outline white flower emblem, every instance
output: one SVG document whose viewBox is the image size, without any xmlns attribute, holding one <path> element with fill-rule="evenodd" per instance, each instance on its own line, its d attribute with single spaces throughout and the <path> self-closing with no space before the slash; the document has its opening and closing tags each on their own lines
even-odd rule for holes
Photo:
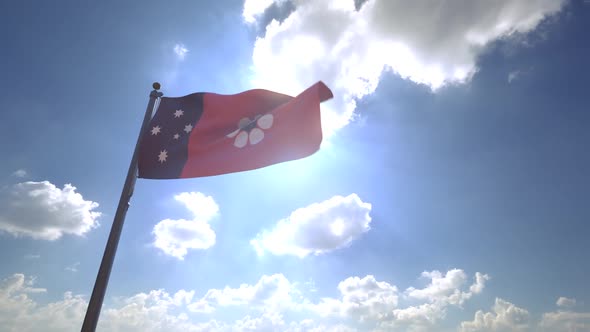
<svg viewBox="0 0 590 332">
<path fill-rule="evenodd" d="M 238 124 L 238 129 L 228 135 L 229 138 L 235 138 L 234 142 L 234 146 L 241 148 L 245 147 L 248 143 L 254 145 L 262 141 L 264 137 L 263 129 L 267 130 L 272 127 L 274 118 L 272 114 L 266 114 L 264 115 L 257 115 L 252 121 L 247 117 L 241 119 Z"/>
</svg>

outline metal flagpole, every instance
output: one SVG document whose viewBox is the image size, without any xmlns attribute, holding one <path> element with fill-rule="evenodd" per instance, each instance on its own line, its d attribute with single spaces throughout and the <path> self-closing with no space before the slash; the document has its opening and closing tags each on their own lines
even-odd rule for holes
<svg viewBox="0 0 590 332">
<path fill-rule="evenodd" d="M 126 214 L 131 196 L 132 196 L 137 175 L 137 165 L 139 146 L 142 136 L 150 121 L 156 100 L 164 94 L 159 92 L 160 84 L 156 82 L 152 85 L 154 89 L 151 93 L 144 118 L 128 171 L 127 175 L 116 212 L 97 276 L 81 330 L 83 332 L 94 332 L 96 328 L 98 321 L 109 278 Z"/>
</svg>

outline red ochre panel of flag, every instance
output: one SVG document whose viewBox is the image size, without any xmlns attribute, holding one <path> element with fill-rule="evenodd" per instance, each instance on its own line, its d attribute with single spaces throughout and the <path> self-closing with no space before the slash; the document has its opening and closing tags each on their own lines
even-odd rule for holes
<svg viewBox="0 0 590 332">
<path fill-rule="evenodd" d="M 182 97 L 171 98 L 165 97 L 161 98 L 158 108 L 147 129 L 142 135 L 138 165 L 140 178 L 161 179 L 187 178 L 209 176 L 255 169 L 291 160 L 303 158 L 312 154 L 318 150 L 322 139 L 320 112 L 320 103 L 333 97 L 332 92 L 324 83 L 318 82 L 295 97 L 261 89 L 255 89 L 232 95 L 223 95 L 212 93 L 195 93 Z"/>
</svg>

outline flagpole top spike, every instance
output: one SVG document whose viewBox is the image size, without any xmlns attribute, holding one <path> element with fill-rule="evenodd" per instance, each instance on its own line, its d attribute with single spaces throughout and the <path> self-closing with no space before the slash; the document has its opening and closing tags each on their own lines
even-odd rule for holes
<svg viewBox="0 0 590 332">
<path fill-rule="evenodd" d="M 160 83 L 158 82 L 154 82 L 152 85 L 152 86 L 154 89 L 155 90 L 159 90 L 161 87 Z"/>
</svg>

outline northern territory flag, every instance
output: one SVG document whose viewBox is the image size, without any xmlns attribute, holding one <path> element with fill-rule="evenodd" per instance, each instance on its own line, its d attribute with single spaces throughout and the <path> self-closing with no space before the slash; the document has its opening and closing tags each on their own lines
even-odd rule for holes
<svg viewBox="0 0 590 332">
<path fill-rule="evenodd" d="M 318 82 L 295 97 L 260 89 L 255 89 L 232 95 L 225 95 L 203 92 L 175 98 L 162 97 L 159 106 L 147 129 L 142 135 L 138 165 L 140 178 L 163 179 L 186 178 L 209 176 L 255 169 L 286 161 L 298 159 L 311 155 L 318 150 L 322 139 L 320 112 L 320 103 L 333 97 L 332 92 L 324 83 Z"/>
</svg>

